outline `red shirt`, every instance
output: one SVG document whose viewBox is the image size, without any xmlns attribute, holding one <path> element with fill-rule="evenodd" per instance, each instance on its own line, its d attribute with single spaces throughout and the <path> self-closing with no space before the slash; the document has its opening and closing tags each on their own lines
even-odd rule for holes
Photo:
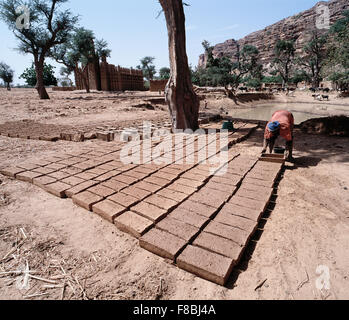
<svg viewBox="0 0 349 320">
<path fill-rule="evenodd" d="M 294 116 L 289 111 L 283 110 L 279 110 L 281 111 L 277 111 L 273 114 L 272 118 L 268 124 L 272 122 L 277 121 L 280 123 L 280 136 L 287 140 L 288 141 L 292 141 L 293 139 L 294 120 Z M 269 139 L 272 137 L 272 133 L 268 130 L 268 125 L 265 130 L 265 136 L 264 134 L 265 139 Z"/>
</svg>

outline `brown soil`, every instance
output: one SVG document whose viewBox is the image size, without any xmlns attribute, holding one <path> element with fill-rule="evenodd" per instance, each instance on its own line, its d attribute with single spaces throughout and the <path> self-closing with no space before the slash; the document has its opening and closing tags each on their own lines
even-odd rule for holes
<svg viewBox="0 0 349 320">
<path fill-rule="evenodd" d="M 289 164 L 280 183 L 274 209 L 266 215 L 258 233 L 226 287 L 222 287 L 201 279 L 182 270 L 139 247 L 135 239 L 121 232 L 114 226 L 98 217 L 74 205 L 71 200 L 62 200 L 48 194 L 35 186 L 0 176 L 0 299 L 70 299 L 235 299 L 349 299 L 349 293 L 349 158 L 348 154 L 349 142 L 347 138 L 305 134 L 296 129 L 295 136 L 295 165 Z M 168 117 L 167 112 L 159 109 L 143 111 L 129 106 L 139 104 L 145 99 L 136 97 L 146 93 L 129 94 L 129 98 L 117 98 L 116 94 L 94 93 L 90 96 L 80 92 L 51 92 L 51 101 L 39 102 L 34 91 L 15 90 L 11 93 L 0 90 L 0 123 L 30 119 L 44 123 L 59 125 L 101 125 L 108 121 L 123 121 L 128 126 L 141 119 L 152 119 L 159 116 Z M 5 165 L 35 157 L 47 156 L 55 152 L 64 152 L 78 147 L 80 143 L 61 141 L 55 143 L 42 141 L 16 139 L 0 136 L 0 164 Z M 245 142 L 234 146 L 240 153 L 255 155 L 261 152 L 263 130 L 259 129 Z M 315 284 L 320 275 L 316 273 L 318 266 L 328 266 L 330 273 L 330 289 L 319 290 Z M 27 266 L 42 280 L 30 278 L 28 287 L 23 289 L 24 277 L 13 274 L 1 274 L 5 271 L 25 270 Z M 207 112 L 215 112 L 224 104 L 227 109 L 229 102 L 224 100 L 209 100 Z M 82 143 L 88 146 L 98 146 L 99 141 L 89 141 Z M 54 283 L 46 283 L 46 279 L 54 279 Z M 65 117 L 59 116 L 58 112 L 67 113 Z"/>
</svg>

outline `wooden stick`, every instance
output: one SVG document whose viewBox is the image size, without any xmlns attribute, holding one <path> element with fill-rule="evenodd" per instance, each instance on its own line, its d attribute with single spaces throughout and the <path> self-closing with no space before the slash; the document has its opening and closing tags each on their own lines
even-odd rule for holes
<svg viewBox="0 0 349 320">
<path fill-rule="evenodd" d="M 22 298 L 27 299 L 38 297 L 49 295 L 49 293 L 41 293 L 39 294 L 40 293 L 36 294 L 25 296 Z"/>
<path fill-rule="evenodd" d="M 42 278 L 31 275 L 29 275 L 30 278 L 40 281 L 52 284 L 57 285 L 57 282 L 55 281 Z"/>
</svg>

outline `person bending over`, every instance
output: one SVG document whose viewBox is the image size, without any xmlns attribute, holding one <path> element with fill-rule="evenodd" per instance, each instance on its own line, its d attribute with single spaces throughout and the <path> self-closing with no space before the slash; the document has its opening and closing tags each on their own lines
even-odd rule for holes
<svg viewBox="0 0 349 320">
<path fill-rule="evenodd" d="M 262 153 L 266 153 L 268 147 L 271 154 L 274 149 L 275 143 L 278 137 L 280 136 L 286 140 L 286 152 L 285 156 L 287 161 L 293 161 L 293 150 L 294 138 L 293 134 L 294 126 L 294 118 L 293 114 L 288 111 L 284 110 L 279 110 L 274 113 L 272 117 L 265 130 L 263 150 Z"/>
</svg>

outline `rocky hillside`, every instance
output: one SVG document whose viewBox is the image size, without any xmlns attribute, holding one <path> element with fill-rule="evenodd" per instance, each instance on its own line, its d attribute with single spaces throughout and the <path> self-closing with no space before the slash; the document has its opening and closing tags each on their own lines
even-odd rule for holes
<svg viewBox="0 0 349 320">
<path fill-rule="evenodd" d="M 261 61 L 266 68 L 272 62 L 273 58 L 274 47 L 279 39 L 295 40 L 297 51 L 300 52 L 305 44 L 310 30 L 316 29 L 316 22 L 320 15 L 317 10 L 319 6 L 324 5 L 328 6 L 330 14 L 330 20 L 331 24 L 340 18 L 341 18 L 342 12 L 349 9 L 349 0 L 332 0 L 327 2 L 323 1 L 317 3 L 314 7 L 299 14 L 282 20 L 262 30 L 252 33 L 237 41 L 233 39 L 227 40 L 226 42 L 215 45 L 213 53 L 215 58 L 224 56 L 235 57 L 237 52 L 237 44 L 239 44 L 241 48 L 247 44 L 254 45 L 260 51 Z M 204 54 L 200 56 L 199 62 L 198 66 L 205 66 L 207 58 Z"/>
</svg>

